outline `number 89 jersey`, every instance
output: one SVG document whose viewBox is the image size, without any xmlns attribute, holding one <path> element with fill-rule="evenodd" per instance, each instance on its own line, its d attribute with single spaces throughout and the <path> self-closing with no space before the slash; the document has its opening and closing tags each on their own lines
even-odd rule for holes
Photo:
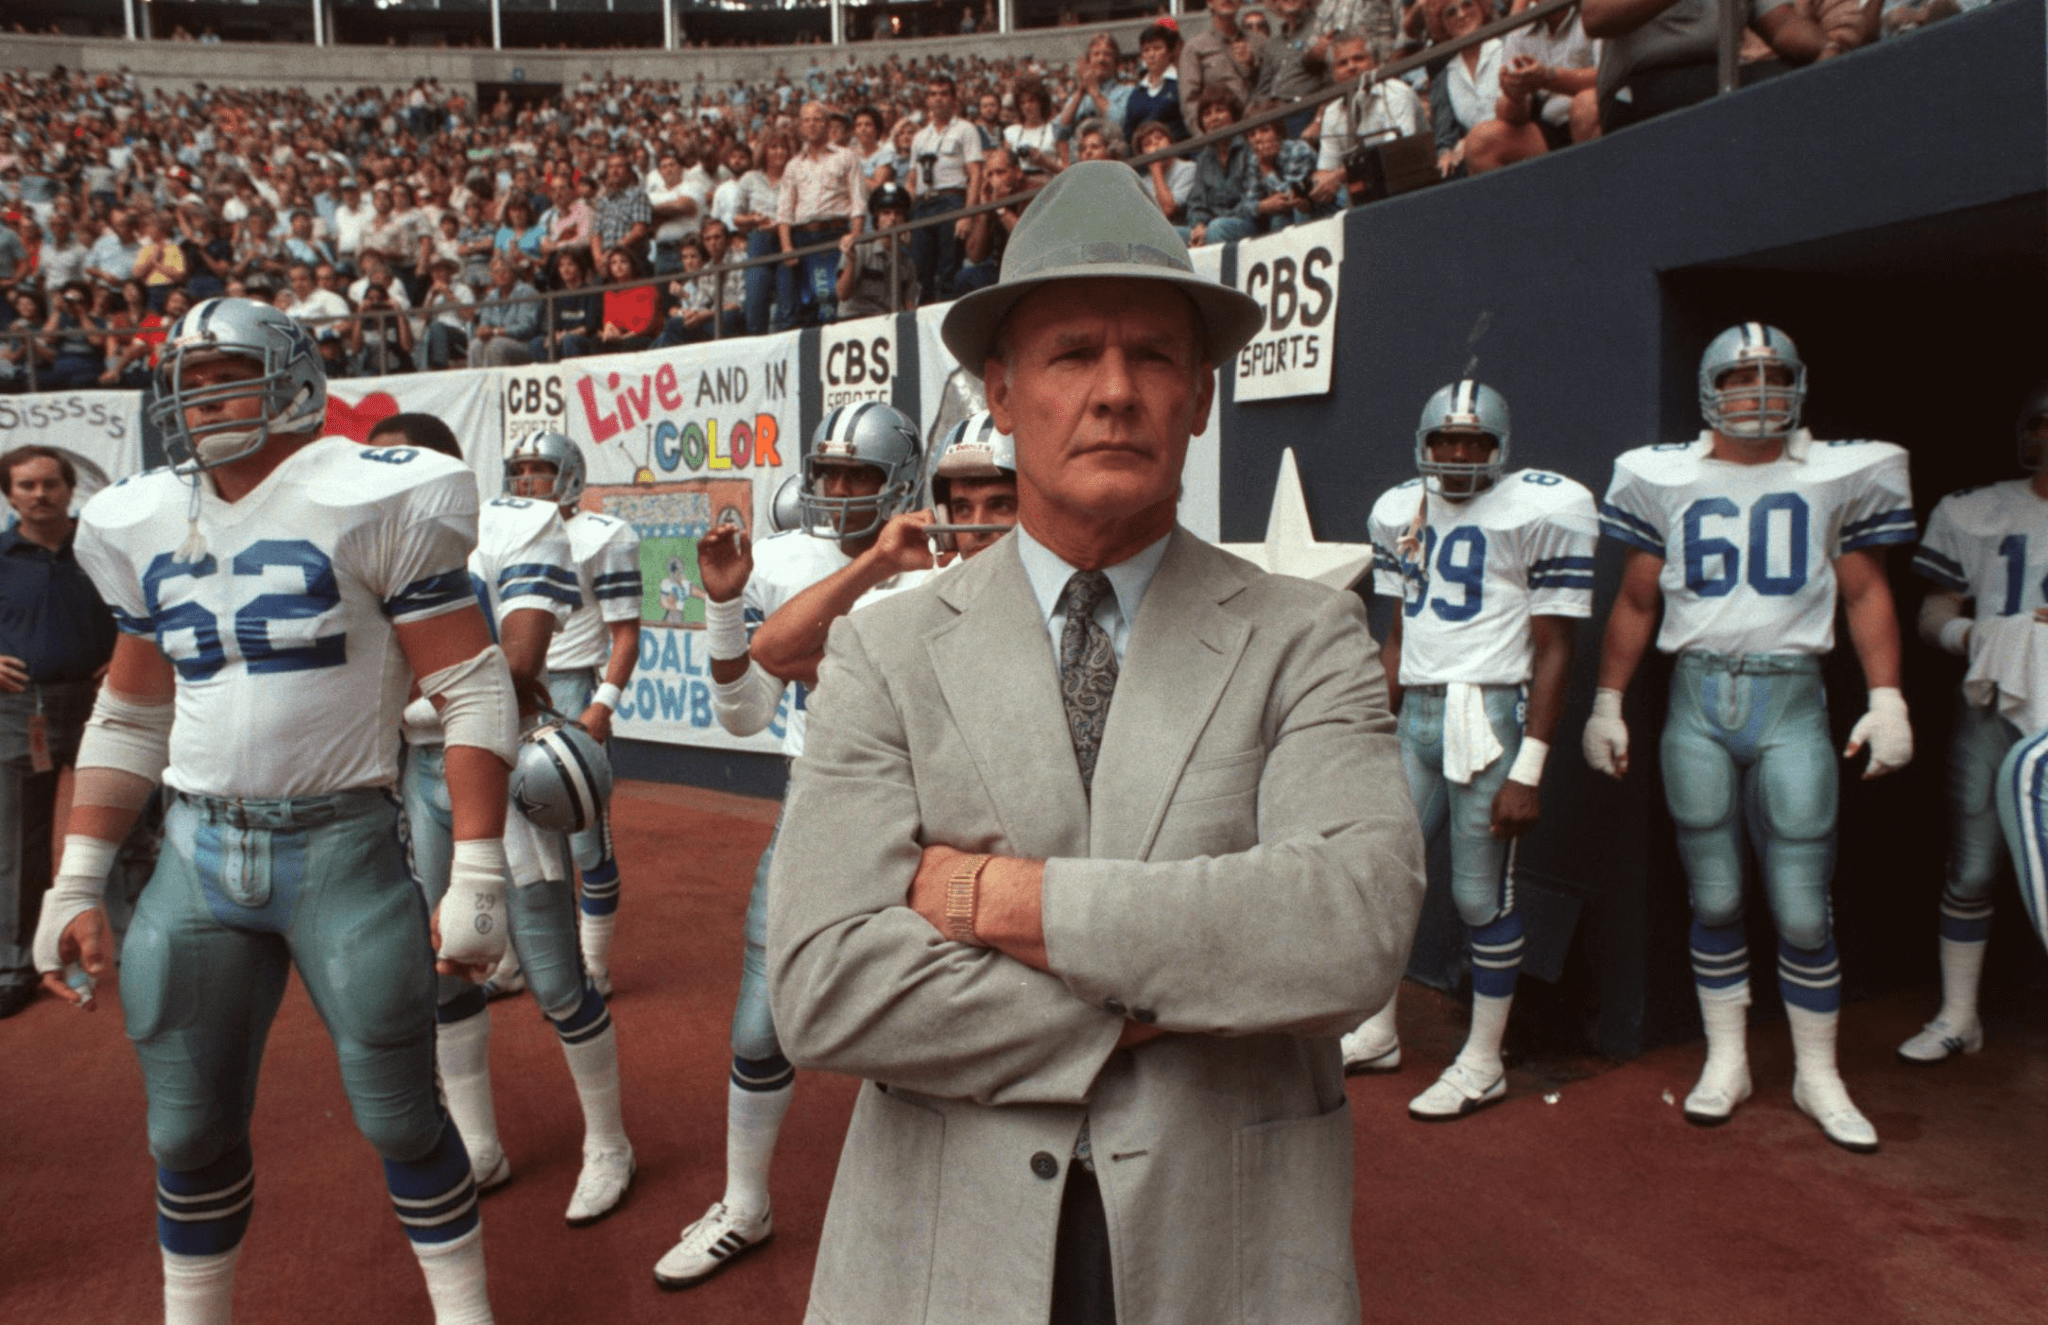
<svg viewBox="0 0 2048 1325">
<path fill-rule="evenodd" d="M 397 773 L 398 721 L 412 676 L 393 629 L 475 604 L 465 561 L 476 538 L 478 499 L 474 475 L 457 461 L 409 447 L 367 448 L 333 436 L 300 448 L 242 500 L 228 504 L 202 480 L 199 519 L 207 553 L 193 564 L 175 555 L 187 537 L 191 485 L 166 469 L 133 477 L 94 496 L 82 513 L 75 551 L 125 633 L 152 638 L 177 669 L 176 699 L 166 783 L 180 791 L 224 797 L 278 798 L 391 785 Z"/>
<path fill-rule="evenodd" d="M 1413 479 L 1387 492 L 1375 503 L 1370 524 L 1377 592 L 1403 601 L 1400 685 L 1452 684 L 1519 685 L 1531 679 L 1534 643 L 1527 623 L 1532 615 L 1590 617 L 1597 524 L 1591 492 L 1573 480 L 1542 470 L 1508 472 L 1492 487 L 1462 502 L 1429 494 L 1425 520 L 1415 524 L 1424 500 L 1423 479 Z"/>
<path fill-rule="evenodd" d="M 1667 653 L 1695 650 L 1735 654 L 1828 652 L 1832 649 L 1836 603 L 1835 559 L 1852 551 L 1914 541 L 1915 534 L 1906 451 L 1891 443 L 1864 441 L 1813 442 L 1801 429 L 1788 448 L 1804 455 L 1753 466 L 1711 459 L 1712 438 L 1633 449 L 1617 458 L 1613 480 L 1601 510 L 1603 533 L 1664 560 L 1659 582 L 1666 602 L 1657 647 Z"/>
</svg>

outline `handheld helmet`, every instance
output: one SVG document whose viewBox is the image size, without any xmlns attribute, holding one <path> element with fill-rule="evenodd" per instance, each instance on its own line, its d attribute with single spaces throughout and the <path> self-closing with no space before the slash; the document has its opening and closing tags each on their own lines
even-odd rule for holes
<svg viewBox="0 0 2048 1325">
<path fill-rule="evenodd" d="M 539 725 L 522 740 L 509 783 L 510 797 L 527 818 L 541 828 L 560 833 L 576 833 L 595 823 L 612 790 L 612 770 L 603 747 L 582 727 L 560 718 Z"/>
<path fill-rule="evenodd" d="M 920 495 L 922 450 L 915 426 L 902 413 L 878 401 L 837 406 L 818 427 L 803 463 L 800 506 L 802 524 L 811 535 L 839 540 L 860 539 L 878 531 L 887 520 L 912 508 Z M 882 487 L 873 495 L 835 498 L 824 494 L 824 477 L 829 468 L 867 465 L 882 472 Z"/>
<path fill-rule="evenodd" d="M 955 478 L 1017 478 L 1017 464 L 1014 438 L 998 430 L 989 411 L 984 409 L 976 412 L 954 426 L 942 443 L 930 483 L 933 506 L 943 512 L 949 501 L 951 480 Z"/>
<path fill-rule="evenodd" d="M 1494 389 L 1469 378 L 1439 388 L 1424 406 L 1416 433 L 1416 467 L 1435 492 L 1450 497 L 1468 497 L 1496 483 L 1507 466 L 1510 440 L 1510 413 L 1504 398 Z M 1429 442 L 1440 431 L 1476 431 L 1490 436 L 1495 443 L 1491 456 L 1480 462 L 1437 461 L 1430 455 Z"/>
<path fill-rule="evenodd" d="M 768 528 L 771 533 L 781 533 L 803 528 L 801 504 L 802 475 L 791 474 L 779 484 L 771 500 L 768 516 Z"/>
<path fill-rule="evenodd" d="M 580 502 L 586 480 L 586 462 L 579 446 L 562 432 L 543 430 L 526 435 L 516 441 L 506 454 L 504 462 L 504 479 L 507 490 L 513 490 L 516 463 L 523 461 L 540 461 L 552 465 L 555 471 L 554 485 L 544 496 L 560 507 L 572 507 Z"/>
<path fill-rule="evenodd" d="M 1748 322 L 1725 329 L 1710 342 L 1701 359 L 1698 380 L 1701 413 L 1709 428 L 1729 438 L 1763 441 L 1784 437 L 1798 428 L 1806 389 L 1806 369 L 1790 337 L 1778 329 L 1758 322 Z M 1774 365 L 1785 369 L 1792 379 L 1786 384 L 1769 383 L 1763 373 Z M 1734 369 L 1753 369 L 1731 382 L 1723 381 Z"/>
<path fill-rule="evenodd" d="M 273 433 L 294 434 L 320 428 L 326 415 L 326 373 L 312 337 L 302 325 L 269 304 L 247 299 L 218 298 L 202 301 L 179 318 L 166 333 L 155 372 L 156 399 L 149 409 L 176 470 L 186 475 L 247 457 L 265 445 Z M 199 364 L 226 357 L 251 359 L 263 369 L 256 378 L 202 386 L 189 383 L 186 375 Z M 254 395 L 262 399 L 261 417 L 256 420 L 220 420 L 191 427 L 186 416 L 193 408 Z"/>
<path fill-rule="evenodd" d="M 2023 403 L 2015 424 L 2019 464 L 2022 469 L 2030 473 L 2038 471 L 2048 464 L 2048 380 L 2033 388 Z"/>
<path fill-rule="evenodd" d="M 908 193 L 903 187 L 894 183 L 887 183 L 873 190 L 868 199 L 868 214 L 872 218 L 885 208 L 894 208 L 907 219 L 911 212 L 911 201 Z"/>
</svg>

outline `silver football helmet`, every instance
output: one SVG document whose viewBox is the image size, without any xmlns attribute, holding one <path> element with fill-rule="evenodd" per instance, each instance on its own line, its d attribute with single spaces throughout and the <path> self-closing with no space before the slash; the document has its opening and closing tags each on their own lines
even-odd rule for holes
<svg viewBox="0 0 2048 1325">
<path fill-rule="evenodd" d="M 2023 403 L 2015 424 L 2019 464 L 2023 470 L 2033 474 L 2048 464 L 2048 380 L 2033 388 Z"/>
<path fill-rule="evenodd" d="M 989 411 L 983 408 L 957 423 L 943 441 L 931 480 L 932 505 L 942 512 L 949 501 L 951 480 L 955 478 L 1017 478 L 1017 464 L 1014 438 L 998 430 Z"/>
<path fill-rule="evenodd" d="M 890 406 L 874 401 L 836 407 L 818 427 L 803 462 L 800 504 L 802 526 L 813 536 L 842 540 L 858 539 L 876 533 L 888 519 L 913 508 L 921 494 L 921 447 L 916 428 L 908 418 Z M 870 496 L 834 498 L 824 495 L 825 471 L 843 466 L 869 466 L 883 475 L 881 490 Z"/>
<path fill-rule="evenodd" d="M 296 434 L 321 428 L 326 414 L 326 373 L 314 341 L 303 326 L 274 306 L 246 298 L 219 298 L 202 301 L 179 318 L 166 333 L 155 372 L 156 398 L 149 411 L 177 471 L 187 475 L 249 456 L 264 446 L 273 434 Z M 262 369 L 257 377 L 202 386 L 191 383 L 187 376 L 198 364 L 231 357 L 253 360 Z M 262 398 L 260 418 L 188 423 L 188 411 L 253 395 Z"/>
<path fill-rule="evenodd" d="M 1510 413 L 1504 398 L 1494 389 L 1469 378 L 1442 387 L 1432 395 L 1422 411 L 1416 434 L 1416 467 L 1434 492 L 1451 497 L 1469 497 L 1495 484 L 1507 466 L 1510 440 Z M 1471 463 L 1440 461 L 1431 457 L 1429 442 L 1440 431 L 1482 432 L 1494 439 L 1495 447 L 1487 460 Z"/>
<path fill-rule="evenodd" d="M 803 522 L 800 496 L 803 480 L 800 474 L 791 474 L 779 484 L 771 500 L 768 515 L 769 533 L 786 532 L 802 528 Z"/>
<path fill-rule="evenodd" d="M 543 430 L 529 434 L 515 442 L 504 457 L 504 480 L 507 491 L 515 492 L 515 465 L 522 461 L 541 461 L 554 466 L 555 474 L 552 490 L 535 497 L 552 499 L 558 507 L 569 508 L 579 504 L 586 482 L 586 463 L 580 448 L 571 438 L 557 431 Z"/>
<path fill-rule="evenodd" d="M 608 757 L 602 746 L 578 724 L 557 718 L 538 726 L 523 738 L 508 785 L 512 800 L 529 820 L 541 828 L 560 833 L 576 833 L 594 824 L 612 793 L 612 772 Z"/>
<path fill-rule="evenodd" d="M 1755 321 L 1726 328 L 1710 342 L 1702 357 L 1698 377 L 1701 414 L 1710 428 L 1726 437 L 1764 442 L 1784 437 L 1798 428 L 1806 389 L 1806 369 L 1790 337 L 1776 328 Z M 1765 373 L 1773 365 L 1787 370 L 1789 383 L 1768 383 Z"/>
</svg>

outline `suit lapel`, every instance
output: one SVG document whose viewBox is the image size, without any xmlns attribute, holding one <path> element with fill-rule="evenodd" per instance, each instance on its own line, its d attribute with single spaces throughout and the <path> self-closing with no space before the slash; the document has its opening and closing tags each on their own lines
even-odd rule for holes
<svg viewBox="0 0 2048 1325">
<path fill-rule="evenodd" d="M 1151 848 L 1182 772 L 1248 643 L 1251 628 L 1218 606 L 1241 589 L 1246 579 L 1238 565 L 1185 530 L 1177 528 L 1159 569 L 1145 593 L 1129 641 L 1118 687 L 1113 700 L 1092 787 L 1092 814 L 1087 855 L 1099 858 L 1142 859 Z"/>
<path fill-rule="evenodd" d="M 1012 537 L 945 577 L 941 597 L 960 614 L 928 635 L 925 644 L 942 696 L 969 749 L 1012 851 L 1035 858 L 1087 856 L 1089 814 L 1066 722 L 1050 640 Z"/>
</svg>

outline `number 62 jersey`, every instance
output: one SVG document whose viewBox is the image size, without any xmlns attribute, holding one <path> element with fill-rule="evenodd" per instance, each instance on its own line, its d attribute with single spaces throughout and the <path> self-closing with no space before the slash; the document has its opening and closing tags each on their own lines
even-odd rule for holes
<svg viewBox="0 0 2048 1325">
<path fill-rule="evenodd" d="M 1401 600 L 1403 613 L 1399 684 L 1407 686 L 1459 683 L 1518 686 L 1531 678 L 1534 646 L 1528 619 L 1535 615 L 1586 617 L 1591 613 L 1594 551 L 1598 533 L 1591 492 L 1573 480 L 1540 469 L 1505 473 L 1493 486 L 1460 502 L 1431 493 L 1424 509 L 1424 479 L 1412 479 L 1386 492 L 1374 505 L 1369 526 L 1374 550 L 1376 592 Z"/>
<path fill-rule="evenodd" d="M 1656 647 L 1667 653 L 1696 650 L 1735 654 L 1826 653 L 1832 649 L 1837 594 L 1833 562 L 1845 553 L 1913 541 L 1915 533 L 1906 451 L 1894 444 L 1874 441 L 1814 441 L 1801 429 L 1787 445 L 1788 454 L 1770 463 L 1750 465 L 1712 459 L 1710 433 L 1689 442 L 1639 447 L 1619 455 L 1601 514 L 1603 533 L 1664 560 L 1659 580 L 1666 606 Z"/>
<path fill-rule="evenodd" d="M 192 485 L 167 469 L 134 476 L 95 495 L 82 512 L 75 551 L 125 633 L 152 638 L 177 669 L 175 715 L 165 782 L 177 790 L 220 797 L 279 798 L 389 785 L 396 779 L 399 717 L 413 675 L 393 628 L 475 604 L 466 562 L 477 535 L 478 497 L 473 473 L 457 461 L 410 447 L 371 448 L 330 436 L 303 446 L 238 502 L 224 502 L 202 478 L 198 520 L 207 548 L 197 562 L 180 561 L 176 552 L 187 538 Z"/>
</svg>

